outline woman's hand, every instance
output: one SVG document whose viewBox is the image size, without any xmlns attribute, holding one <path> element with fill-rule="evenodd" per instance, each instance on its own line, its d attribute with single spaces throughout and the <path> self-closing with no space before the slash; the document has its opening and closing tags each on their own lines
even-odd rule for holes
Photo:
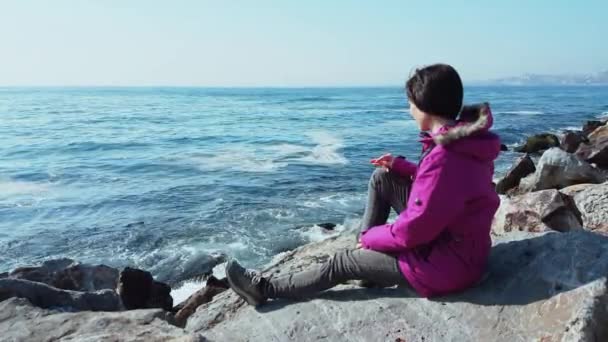
<svg viewBox="0 0 608 342">
<path fill-rule="evenodd" d="M 381 167 L 385 168 L 387 170 L 391 168 L 393 164 L 394 158 L 390 153 L 386 154 L 385 154 L 378 158 L 370 160 L 370 163 L 374 165 L 374 166 Z"/>
</svg>

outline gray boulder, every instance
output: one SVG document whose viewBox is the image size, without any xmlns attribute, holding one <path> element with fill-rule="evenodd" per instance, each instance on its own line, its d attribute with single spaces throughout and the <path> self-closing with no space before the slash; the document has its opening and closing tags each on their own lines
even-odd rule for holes
<svg viewBox="0 0 608 342">
<path fill-rule="evenodd" d="M 41 266 L 31 267 L 21 267 L 11 271 L 8 275 L 9 278 L 27 280 L 44 283 L 54 287 L 67 290 L 84 291 L 93 291 L 105 289 L 116 289 L 119 272 L 117 269 L 104 265 L 90 265 L 77 262 L 71 259 L 63 258 L 43 262 Z"/>
<path fill-rule="evenodd" d="M 137 310 L 121 312 L 83 312 L 73 313 L 42 309 L 31 305 L 27 300 L 19 298 L 13 298 L 0 303 L 0 340 L 5 341 L 23 342 L 36 341 L 44 342 L 59 341 L 105 341 L 109 342 L 128 341 L 166 341 L 199 342 L 206 341 L 200 334 L 188 333 L 177 327 L 170 325 L 166 320 L 166 313 L 159 309 Z"/>
<path fill-rule="evenodd" d="M 212 341 L 395 341 L 399 339 L 409 341 L 608 341 L 608 238 L 585 231 L 567 233 L 513 233 L 497 240 L 490 259 L 488 277 L 479 285 L 461 294 L 425 300 L 408 289 L 364 289 L 351 285 L 341 285 L 313 299 L 297 302 L 282 300 L 273 301 L 256 309 L 247 305 L 230 290 L 216 296 L 213 301 L 202 305 L 188 321 L 186 330 L 194 333 L 200 332 Z M 289 253 L 264 272 L 268 274 L 280 274 L 309 267 L 325 260 L 338 250 L 352 247 L 352 237 L 343 235 L 315 244 L 305 246 Z"/>
<path fill-rule="evenodd" d="M 525 178 L 520 181 L 520 191 L 535 191 L 547 189 L 559 189 L 576 184 L 587 183 L 603 183 L 606 179 L 606 175 L 602 171 L 595 168 L 591 165 L 575 155 L 564 151 L 558 148 L 552 148 L 544 152 L 538 162 L 535 173 Z"/>
<path fill-rule="evenodd" d="M 515 161 L 512 167 L 502 179 L 497 183 L 496 188 L 496 192 L 500 194 L 505 194 L 509 190 L 518 187 L 521 179 L 535 172 L 536 170 L 534 163 L 528 154 L 526 154 Z"/>
<path fill-rule="evenodd" d="M 5 278 L 0 280 L 0 301 L 13 297 L 16 297 L 28 299 L 31 303 L 42 308 L 55 308 L 60 307 L 67 310 L 78 311 L 118 311 L 123 309 L 121 301 L 119 297 L 114 290 L 102 290 L 94 292 L 87 292 L 64 290 L 53 287 L 43 283 L 29 281 L 29 280 Z"/>
<path fill-rule="evenodd" d="M 501 235 L 509 232 L 516 231 L 542 232 L 552 230 L 563 232 L 578 229 L 582 229 L 582 221 L 578 210 L 569 197 L 553 189 L 533 192 L 511 197 L 501 197 L 501 203 L 495 215 L 492 227 L 492 233 L 496 235 Z"/>
<path fill-rule="evenodd" d="M 561 190 L 561 192 L 572 197 L 574 202 L 581 214 L 583 225 L 584 228 L 599 233 L 608 235 L 608 183 L 604 183 L 599 185 L 593 184 L 584 184 L 568 187 Z"/>
</svg>

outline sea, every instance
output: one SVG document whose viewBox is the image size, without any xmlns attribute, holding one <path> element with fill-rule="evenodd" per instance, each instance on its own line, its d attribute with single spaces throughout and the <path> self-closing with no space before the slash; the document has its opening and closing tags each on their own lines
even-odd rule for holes
<svg viewBox="0 0 608 342">
<path fill-rule="evenodd" d="M 410 116 L 402 87 L 363 88 L 277 88 L 63 87 L 19 88 L 0 88 L 0 274 L 19 266 L 35 265 L 49 259 L 65 257 L 88 263 L 138 267 L 149 271 L 157 278 L 170 281 L 181 273 L 197 270 L 218 255 L 233 257 L 250 267 L 262 267 L 282 252 L 350 230 L 356 230 L 364 209 L 368 180 L 374 168 L 368 160 L 388 152 L 416 161 L 419 155 L 418 128 Z M 551 87 L 473 86 L 465 88 L 465 103 L 490 102 L 495 118 L 494 130 L 511 148 L 531 134 L 580 128 L 585 121 L 608 116 L 608 86 Z M 508 169 L 518 153 L 504 151 L 496 163 L 497 177 Z M 338 224 L 333 230 L 322 229 L 318 224 L 328 222 Z"/>
</svg>

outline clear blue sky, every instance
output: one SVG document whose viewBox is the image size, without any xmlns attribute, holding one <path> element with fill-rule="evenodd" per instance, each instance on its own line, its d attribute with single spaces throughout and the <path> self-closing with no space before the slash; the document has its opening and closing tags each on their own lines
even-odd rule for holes
<svg viewBox="0 0 608 342">
<path fill-rule="evenodd" d="M 181 85 L 228 86 L 377 85 L 401 84 L 414 66 L 444 61 L 455 66 L 466 81 L 482 80 L 525 73 L 585 73 L 608 70 L 608 1 L 518 0 L 407 1 L 305 0 L 213 0 L 0 0 L 0 85 Z"/>
</svg>

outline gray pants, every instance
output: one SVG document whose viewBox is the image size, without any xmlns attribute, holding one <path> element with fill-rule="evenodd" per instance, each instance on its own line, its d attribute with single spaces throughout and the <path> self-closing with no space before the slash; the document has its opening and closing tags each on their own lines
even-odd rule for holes
<svg viewBox="0 0 608 342">
<path fill-rule="evenodd" d="M 325 263 L 304 271 L 263 281 L 261 285 L 262 291 L 268 298 L 301 298 L 310 296 L 350 280 L 362 280 L 384 288 L 396 285 L 408 285 L 400 270 L 397 259 L 393 256 L 370 250 L 356 249 L 338 252 Z M 387 222 L 391 207 L 399 213 L 404 209 L 411 185 L 411 181 L 377 168 L 370 179 L 368 190 L 368 200 L 362 224 L 362 231 Z"/>
</svg>

